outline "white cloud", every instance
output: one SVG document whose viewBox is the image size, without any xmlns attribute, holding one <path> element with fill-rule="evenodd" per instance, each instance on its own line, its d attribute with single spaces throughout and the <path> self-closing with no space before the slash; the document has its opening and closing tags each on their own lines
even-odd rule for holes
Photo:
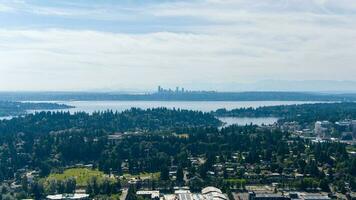
<svg viewBox="0 0 356 200">
<path fill-rule="evenodd" d="M 10 6 L 6 6 L 8 5 L 2 4 L 0 2 L 0 13 L 3 12 L 11 12 L 15 10 Z"/>
<path fill-rule="evenodd" d="M 0 90 L 22 89 L 26 90 L 37 89 L 53 90 L 58 89 L 73 90 L 93 88 L 114 88 L 141 87 L 150 88 L 160 84 L 175 85 L 208 82 L 216 83 L 231 82 L 249 82 L 267 79 L 321 80 L 354 80 L 356 58 L 353 54 L 356 49 L 356 16 L 353 12 L 356 8 L 356 3 L 345 0 L 278 0 L 255 1 L 247 0 L 205 0 L 207 1 L 168 3 L 148 5 L 131 10 L 122 17 L 114 14 L 115 8 L 102 7 L 90 10 L 86 7 L 76 8 L 32 7 L 31 12 L 40 15 L 50 15 L 88 18 L 88 16 L 98 19 L 133 19 L 140 21 L 143 15 L 158 20 L 170 20 L 171 26 L 178 26 L 172 31 L 166 31 L 164 24 L 161 31 L 141 33 L 113 33 L 95 30 L 72 30 L 56 28 L 50 29 L 0 29 Z M 188 22 L 175 25 L 176 20 Z M 158 24 L 147 24 L 153 26 Z"/>
</svg>

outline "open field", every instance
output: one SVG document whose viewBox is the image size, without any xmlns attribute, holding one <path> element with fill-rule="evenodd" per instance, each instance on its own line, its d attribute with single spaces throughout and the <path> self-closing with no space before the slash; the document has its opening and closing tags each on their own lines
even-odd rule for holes
<svg viewBox="0 0 356 200">
<path fill-rule="evenodd" d="M 48 180 L 53 179 L 60 180 L 62 181 L 71 177 L 74 177 L 78 186 L 85 186 L 92 176 L 93 177 L 97 177 L 98 180 L 100 180 L 106 177 L 108 177 L 108 175 L 106 175 L 102 172 L 98 170 L 94 170 L 85 168 L 72 168 L 64 171 L 63 173 L 59 174 L 51 174 L 45 179 Z"/>
</svg>

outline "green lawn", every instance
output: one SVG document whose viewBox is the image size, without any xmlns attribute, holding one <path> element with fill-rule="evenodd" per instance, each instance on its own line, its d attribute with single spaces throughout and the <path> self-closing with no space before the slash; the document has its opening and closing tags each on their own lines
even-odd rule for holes
<svg viewBox="0 0 356 200">
<path fill-rule="evenodd" d="M 62 173 L 51 174 L 43 180 L 47 182 L 52 179 L 60 180 L 62 181 L 71 177 L 75 177 L 77 186 L 86 186 L 91 177 L 97 177 L 98 181 L 100 181 L 104 178 L 109 176 L 107 175 L 102 172 L 98 170 L 94 170 L 86 168 L 72 168 L 66 170 Z M 153 178 L 155 180 L 159 180 L 160 176 L 159 172 L 155 173 L 142 173 L 138 175 L 125 174 L 123 175 L 124 179 L 128 180 L 134 178 L 149 179 Z"/>
<path fill-rule="evenodd" d="M 97 177 L 98 179 L 99 180 L 108 176 L 103 173 L 103 172 L 96 170 L 89 169 L 85 168 L 72 168 L 64 171 L 63 173 L 59 174 L 51 174 L 45 179 L 48 180 L 53 179 L 60 180 L 64 180 L 71 177 L 74 177 L 78 186 L 85 186 L 92 176 L 93 177 Z"/>
<path fill-rule="evenodd" d="M 355 145 L 353 146 L 350 145 L 346 147 L 346 150 L 349 152 L 356 152 L 356 146 Z"/>
</svg>

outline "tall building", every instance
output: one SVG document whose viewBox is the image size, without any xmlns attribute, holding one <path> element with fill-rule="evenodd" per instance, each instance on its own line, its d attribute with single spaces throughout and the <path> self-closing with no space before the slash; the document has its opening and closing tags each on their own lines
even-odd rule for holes
<svg viewBox="0 0 356 200">
<path fill-rule="evenodd" d="M 353 138 L 356 139 L 356 120 L 352 120 L 352 126 Z"/>
<path fill-rule="evenodd" d="M 328 121 L 317 121 L 315 124 L 314 130 L 315 134 L 318 138 L 325 138 L 329 137 L 330 133 L 331 126 L 332 124 Z"/>
</svg>

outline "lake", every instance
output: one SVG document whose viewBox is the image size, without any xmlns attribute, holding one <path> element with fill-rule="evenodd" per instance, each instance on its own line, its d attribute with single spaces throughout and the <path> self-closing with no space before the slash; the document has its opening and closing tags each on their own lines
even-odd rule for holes
<svg viewBox="0 0 356 200">
<path fill-rule="evenodd" d="M 214 111 L 218 109 L 223 108 L 229 110 L 237 108 L 244 108 L 251 107 L 256 108 L 262 106 L 289 105 L 297 104 L 314 103 L 320 103 L 318 102 L 292 101 L 53 101 L 50 103 L 57 103 L 70 105 L 76 108 L 66 109 L 62 111 L 68 111 L 72 113 L 83 111 L 88 113 L 92 113 L 95 111 L 100 111 L 111 110 L 120 112 L 129 109 L 133 107 L 145 109 L 152 108 L 157 108 L 161 107 L 192 110 L 199 111 L 207 112 Z M 28 111 L 32 113 L 36 111 Z"/>
<path fill-rule="evenodd" d="M 320 103 L 318 102 L 292 101 L 54 101 L 51 103 L 57 103 L 70 105 L 76 107 L 74 108 L 61 110 L 64 111 L 68 111 L 72 113 L 83 111 L 88 113 L 92 113 L 96 111 L 100 111 L 111 110 L 120 112 L 129 109 L 133 107 L 145 109 L 152 108 L 157 108 L 161 107 L 192 110 L 207 112 L 214 111 L 218 109 L 223 108 L 229 110 L 237 108 L 244 108 L 251 107 L 255 108 L 263 106 L 289 105 L 311 103 Z M 248 118 L 228 117 L 218 118 L 226 124 L 224 125 L 238 124 L 243 125 L 252 123 L 257 125 L 266 124 L 271 124 L 275 123 L 279 119 L 275 118 Z M 39 112 L 38 111 L 31 111 L 27 111 L 30 113 Z"/>
</svg>

